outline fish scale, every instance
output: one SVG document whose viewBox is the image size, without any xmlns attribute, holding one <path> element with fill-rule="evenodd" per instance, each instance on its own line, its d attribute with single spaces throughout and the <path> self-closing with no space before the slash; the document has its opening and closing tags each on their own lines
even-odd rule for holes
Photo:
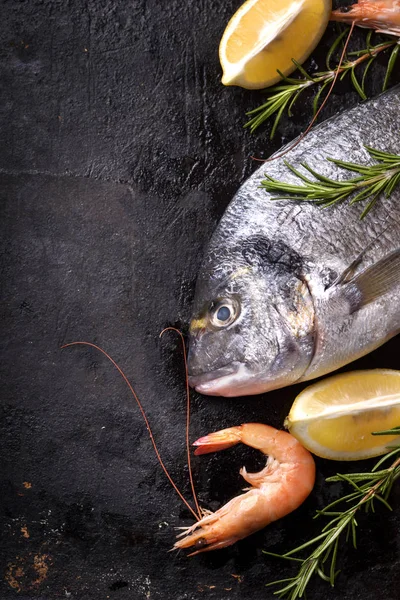
<svg viewBox="0 0 400 600">
<path fill-rule="evenodd" d="M 298 178 L 284 165 L 284 161 L 301 170 L 301 163 L 305 162 L 324 176 L 334 179 L 343 180 L 354 177 L 354 173 L 340 169 L 325 159 L 332 158 L 363 164 L 374 164 L 363 145 L 367 145 L 387 152 L 400 153 L 400 133 L 386 134 L 385 120 L 397 118 L 400 113 L 400 87 L 396 88 L 376 100 L 356 107 L 344 114 L 335 117 L 317 127 L 295 148 L 287 153 L 285 157 L 262 166 L 242 186 L 228 208 L 212 242 L 218 243 L 218 237 L 223 231 L 226 220 L 247 220 L 249 228 L 253 228 L 256 223 L 269 238 L 283 239 L 303 253 L 314 257 L 317 250 L 326 254 L 326 260 L 336 262 L 340 250 L 345 251 L 340 259 L 343 263 L 352 262 L 369 243 L 374 236 L 378 236 L 392 219 L 400 218 L 399 191 L 395 192 L 389 199 L 378 203 L 369 218 L 360 221 L 360 205 L 349 206 L 345 203 L 325 209 L 310 203 L 302 203 L 296 206 L 297 212 L 292 208 L 293 201 L 280 201 L 268 202 L 268 193 L 260 187 L 266 174 L 281 181 L 298 184 Z M 285 223 L 279 220 L 280 215 L 290 204 Z M 235 237 L 242 237 L 241 226 L 233 228 Z M 400 229 L 396 227 L 390 241 L 399 238 Z M 309 230 L 312 221 L 312 230 L 319 236 L 303 236 Z M 365 128 L 359 129 L 359 119 L 365 124 Z M 253 213 L 256 209 L 259 213 L 255 221 Z"/>
<path fill-rule="evenodd" d="M 371 287 L 381 261 L 390 253 L 400 249 L 400 191 L 397 187 L 389 198 L 380 198 L 370 213 L 361 221 L 362 203 L 351 205 L 347 202 L 326 209 L 310 202 L 271 199 L 272 195 L 260 186 L 266 174 L 277 180 L 299 185 L 299 180 L 284 162 L 309 175 L 301 165 L 305 163 L 323 176 L 340 180 L 354 178 L 355 174 L 333 164 L 328 158 L 367 165 L 374 163 L 365 146 L 400 155 L 398 119 L 400 112 L 400 85 L 389 91 L 319 125 L 285 155 L 263 165 L 243 184 L 227 208 L 210 242 L 197 282 L 189 348 L 189 369 L 191 384 L 204 393 L 228 396 L 259 393 L 325 374 L 373 350 L 398 332 L 400 325 L 400 270 L 391 287 L 354 309 L 357 276 L 370 269 Z M 259 239 L 272 246 L 285 245 L 301 258 L 301 272 L 288 272 L 286 278 L 279 275 L 280 266 L 264 256 L 251 260 L 261 247 Z M 327 282 L 338 278 L 361 256 L 360 263 L 354 266 L 352 289 L 349 284 L 333 286 L 327 290 Z M 232 322 L 221 324 L 212 309 L 225 305 L 232 311 Z M 254 245 L 254 251 L 246 256 L 242 249 Z M 300 326 L 303 316 L 308 326 Z M 293 305 L 297 306 L 297 313 L 293 315 Z M 393 255 L 396 266 L 399 257 Z"/>
</svg>

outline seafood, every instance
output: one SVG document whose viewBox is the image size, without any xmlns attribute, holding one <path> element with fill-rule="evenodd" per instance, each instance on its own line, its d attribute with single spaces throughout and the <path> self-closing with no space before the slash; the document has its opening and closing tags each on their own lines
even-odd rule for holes
<svg viewBox="0 0 400 600">
<path fill-rule="evenodd" d="M 268 456 L 266 467 L 257 473 L 248 473 L 244 466 L 240 472 L 243 478 L 251 487 L 246 489 L 244 494 L 234 498 L 214 513 L 206 513 L 202 519 L 184 531 L 179 537 L 185 536 L 175 544 L 174 548 L 194 548 L 193 554 L 223 548 L 263 528 L 270 523 L 279 519 L 299 507 L 313 489 L 315 478 L 315 463 L 310 453 L 289 433 L 258 423 L 249 423 L 216 432 L 199 439 L 195 444 L 197 446 L 196 455 L 221 450 L 242 443 L 260 450 Z"/>
<path fill-rule="evenodd" d="M 190 331 L 188 360 L 190 384 L 203 394 L 234 396 L 260 393 L 324 375 L 372 351 L 400 331 L 400 188 L 396 188 L 390 196 L 379 199 L 372 210 L 362 221 L 360 205 L 343 203 L 324 209 L 314 203 L 289 200 L 270 200 L 274 196 L 259 187 L 267 172 L 274 179 L 299 184 L 299 180 L 287 166 L 286 161 L 301 171 L 304 162 L 325 177 L 346 179 L 354 176 L 351 172 L 340 170 L 326 158 L 369 164 L 374 163 L 364 145 L 400 155 L 398 120 L 400 108 L 400 85 L 384 94 L 326 121 L 314 129 L 282 158 L 263 165 L 241 187 L 229 205 L 212 238 L 198 277 Z"/>
<path fill-rule="evenodd" d="M 391 35 L 400 36 L 400 0 L 359 0 L 355 5 L 342 7 L 331 13 L 331 20 L 352 24 L 352 22 L 361 27 L 375 29 L 377 32 Z"/>
</svg>

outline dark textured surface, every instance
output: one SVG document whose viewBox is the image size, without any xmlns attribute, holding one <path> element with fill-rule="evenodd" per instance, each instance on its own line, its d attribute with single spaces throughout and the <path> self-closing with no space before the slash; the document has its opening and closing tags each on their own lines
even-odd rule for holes
<svg viewBox="0 0 400 600">
<path fill-rule="evenodd" d="M 190 515 L 168 484 L 154 456 L 143 421 L 121 378 L 102 356 L 87 348 L 59 349 L 61 343 L 82 339 L 100 344 L 125 368 L 144 404 L 161 451 L 178 484 L 189 494 L 184 444 L 184 385 L 179 346 L 171 333 L 160 342 L 157 334 L 170 323 L 185 328 L 190 314 L 194 283 L 205 244 L 234 191 L 254 168 L 249 154 L 266 155 L 296 135 L 308 120 L 306 106 L 299 108 L 295 122 L 284 121 L 273 144 L 264 134 L 255 138 L 241 128 L 245 110 L 258 105 L 260 94 L 220 86 L 217 43 L 229 17 L 241 1 L 222 3 L 211 0 L 161 3 L 157 1 L 2 1 L 1 66 L 2 83 L 1 188 L 2 359 L 1 456 L 1 599 L 24 598 L 120 599 L 265 599 L 274 597 L 263 583 L 290 575 L 289 565 L 265 559 L 262 547 L 278 552 L 300 543 L 313 530 L 312 513 L 340 492 L 339 486 L 324 486 L 324 478 L 343 466 L 318 460 L 317 487 L 308 501 L 295 513 L 248 540 L 219 553 L 189 559 L 168 552 L 174 540 L 174 527 L 191 523 Z M 393 492 L 394 513 L 379 511 L 372 520 L 360 519 L 360 551 L 345 550 L 337 587 L 333 591 L 318 581 L 309 597 L 317 600 L 325 598 L 397 600 L 399 585 L 399 488 Z M 212 399 L 193 394 L 192 439 L 214 429 L 256 419 L 279 427 L 300 386 L 249 399 Z M 240 490 L 238 471 L 244 460 L 251 470 L 261 463 L 257 455 L 241 447 L 228 452 L 194 459 L 194 477 L 202 504 L 213 510 Z M 398 338 L 358 363 L 356 367 L 398 367 Z M 324 116 L 355 104 L 355 93 L 336 93 Z M 382 71 L 380 65 L 371 91 L 377 92 Z M 328 33 L 321 51 L 322 56 L 331 38 Z"/>
</svg>

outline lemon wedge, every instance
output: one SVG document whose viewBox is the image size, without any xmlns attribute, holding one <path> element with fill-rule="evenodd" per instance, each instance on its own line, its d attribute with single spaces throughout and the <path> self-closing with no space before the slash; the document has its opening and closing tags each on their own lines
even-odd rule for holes
<svg viewBox="0 0 400 600">
<path fill-rule="evenodd" d="M 292 58 L 301 63 L 308 57 L 319 41 L 327 26 L 332 6 L 331 0 L 247 0 L 232 17 L 227 26 L 220 42 L 219 55 L 223 72 L 222 83 L 227 86 L 236 85 L 249 89 L 259 89 L 273 84 L 280 80 L 278 69 L 286 76 L 295 69 Z"/>
<path fill-rule="evenodd" d="M 310 451 L 320 457 L 337 460 L 358 460 L 380 455 L 388 451 L 388 445 L 400 444 L 400 436 L 372 436 L 372 432 L 387 430 L 400 426 L 400 371 L 377 369 L 375 370 L 355 371 L 341 374 L 327 378 L 306 388 L 296 397 L 285 423 L 291 434 L 295 437 Z"/>
</svg>

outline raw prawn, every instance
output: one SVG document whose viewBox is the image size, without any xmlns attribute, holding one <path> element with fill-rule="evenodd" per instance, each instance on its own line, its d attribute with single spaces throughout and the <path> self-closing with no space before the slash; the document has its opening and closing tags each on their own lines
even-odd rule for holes
<svg viewBox="0 0 400 600">
<path fill-rule="evenodd" d="M 181 536 L 186 536 L 174 545 L 175 549 L 194 546 L 195 554 L 228 546 L 273 522 L 294 510 L 302 503 L 312 490 L 315 478 L 315 465 L 311 454 L 290 434 L 266 425 L 255 423 L 245 424 L 210 434 L 193 443 L 197 448 L 195 454 L 203 454 L 228 448 L 241 442 L 259 450 L 268 455 L 266 467 L 257 473 L 248 473 L 244 466 L 239 472 L 252 487 L 245 489 L 246 493 L 233 499 L 213 514 L 199 508 L 191 476 L 191 481 L 194 500 L 199 517 L 182 495 L 166 469 L 158 450 L 148 421 L 140 401 L 128 379 L 116 362 L 101 348 L 91 342 L 73 342 L 62 346 L 62 348 L 78 345 L 90 346 L 103 353 L 117 369 L 130 389 L 142 414 L 158 459 L 168 479 L 182 500 L 198 521 L 192 526 L 185 529 Z M 191 472 L 190 460 L 188 456 L 189 472 Z M 188 396 L 188 413 L 189 415 L 189 394 Z M 186 367 L 186 354 L 184 354 Z M 182 339 L 182 334 L 177 330 Z"/>
<path fill-rule="evenodd" d="M 352 24 L 352 22 L 361 27 L 374 29 L 378 32 L 393 35 L 400 36 L 400 0 L 358 0 L 357 4 L 346 7 L 342 7 L 337 10 L 332 12 L 331 20 L 343 22 Z"/>
<path fill-rule="evenodd" d="M 192 554 L 223 548 L 263 528 L 270 523 L 288 514 L 301 505 L 313 488 L 315 477 L 315 463 L 310 453 L 290 434 L 267 425 L 256 423 L 248 423 L 209 434 L 193 444 L 198 447 L 195 454 L 203 454 L 228 448 L 240 442 L 262 451 L 268 458 L 265 468 L 256 473 L 247 473 L 245 466 L 240 470 L 241 475 L 251 487 L 244 490 L 246 493 L 234 498 L 214 513 L 204 512 L 204 517 L 179 535 L 184 538 L 175 543 L 174 548 L 187 548 L 191 547 L 195 550 Z"/>
</svg>

